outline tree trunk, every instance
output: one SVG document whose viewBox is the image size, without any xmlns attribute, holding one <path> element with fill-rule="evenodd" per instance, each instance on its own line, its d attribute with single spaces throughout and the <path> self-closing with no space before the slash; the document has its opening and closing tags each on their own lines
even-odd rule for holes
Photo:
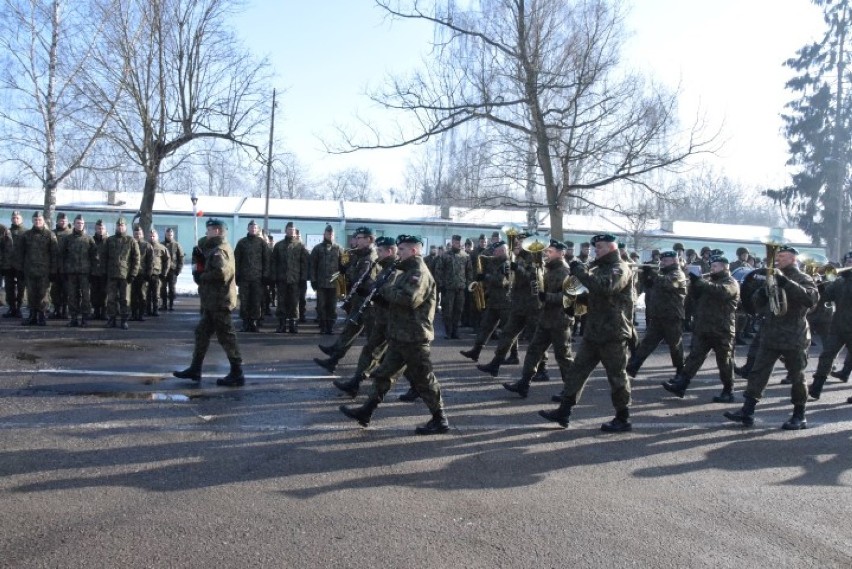
<svg viewBox="0 0 852 569">
<path fill-rule="evenodd" d="M 55 89 L 58 61 L 59 27 L 59 1 L 55 0 L 52 4 L 51 23 L 51 42 L 48 57 L 48 76 L 47 91 L 45 95 L 45 166 L 43 174 L 43 187 L 45 192 L 43 213 L 47 227 L 53 227 L 53 222 L 56 209 L 56 191 L 57 187 L 56 176 L 56 101 Z"/>
<path fill-rule="evenodd" d="M 146 169 L 146 175 L 142 198 L 138 214 L 139 218 L 138 222 L 147 236 L 153 224 L 153 207 L 158 188 L 161 161 L 157 159 L 151 161 Z"/>
</svg>

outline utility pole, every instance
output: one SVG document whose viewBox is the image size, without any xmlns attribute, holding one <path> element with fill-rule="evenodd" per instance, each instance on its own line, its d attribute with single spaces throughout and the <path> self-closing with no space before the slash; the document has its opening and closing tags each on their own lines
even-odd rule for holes
<svg viewBox="0 0 852 569">
<path fill-rule="evenodd" d="M 276 90 L 273 88 L 272 106 L 271 121 L 269 137 L 267 161 L 266 184 L 264 230 L 268 233 L 269 227 L 269 206 L 271 182 L 272 162 L 272 154 L 274 131 L 276 99 Z"/>
</svg>

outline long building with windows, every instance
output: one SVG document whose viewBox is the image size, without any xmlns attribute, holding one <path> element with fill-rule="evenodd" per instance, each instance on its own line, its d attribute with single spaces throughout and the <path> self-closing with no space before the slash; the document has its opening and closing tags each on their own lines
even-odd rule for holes
<svg viewBox="0 0 852 569">
<path fill-rule="evenodd" d="M 270 199 L 268 203 L 263 198 L 199 196 L 195 205 L 188 194 L 162 193 L 156 196 L 153 210 L 154 226 L 161 234 L 170 226 L 184 249 L 190 250 L 199 236 L 204 234 L 204 218 L 217 217 L 227 220 L 232 242 L 244 234 L 251 219 L 268 229 L 276 240 L 282 237 L 286 223 L 291 220 L 300 230 L 303 240 L 309 248 L 321 241 L 324 228 L 329 224 L 335 228 L 337 240 L 345 246 L 346 236 L 362 225 L 372 226 L 378 235 L 417 234 L 423 236 L 425 245 L 445 245 L 455 233 L 476 241 L 481 234 L 488 236 L 510 224 L 525 230 L 529 227 L 527 210 L 473 209 L 450 206 L 368 203 L 341 201 Z M 763 242 L 770 241 L 794 245 L 802 252 L 825 255 L 825 248 L 813 245 L 806 234 L 798 229 L 652 219 L 643 221 L 641 232 L 635 229 L 636 223 L 618 214 L 594 215 L 566 215 L 563 220 L 564 239 L 580 243 L 599 233 L 608 232 L 619 236 L 629 249 L 638 251 L 643 259 L 648 259 L 652 249 L 671 249 L 676 242 L 697 250 L 704 246 L 721 249 L 733 260 L 737 248 L 746 247 L 756 256 L 763 257 Z M 91 229 L 97 219 L 103 219 L 111 234 L 117 217 L 123 216 L 132 222 L 141 201 L 142 193 L 105 192 L 62 189 L 57 194 L 57 212 L 66 213 L 70 219 L 82 213 Z M 43 209 L 43 189 L 0 187 L 0 223 L 7 224 L 12 211 L 21 210 L 28 228 L 32 212 Z M 550 219 L 544 210 L 535 216 L 538 233 L 549 234 Z"/>
</svg>

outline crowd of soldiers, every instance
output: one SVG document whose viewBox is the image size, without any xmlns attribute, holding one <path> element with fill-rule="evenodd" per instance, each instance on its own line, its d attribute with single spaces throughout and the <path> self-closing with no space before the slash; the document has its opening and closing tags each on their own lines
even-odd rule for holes
<svg viewBox="0 0 852 569">
<path fill-rule="evenodd" d="M 47 227 L 42 212 L 33 213 L 31 229 L 25 229 L 20 211 L 13 211 L 9 228 L 0 223 L 0 269 L 4 281 L 5 301 L 8 307 L 2 317 L 22 319 L 22 325 L 45 326 L 48 318 L 67 320 L 68 327 L 87 327 L 91 320 L 106 320 L 107 326 L 128 329 L 128 320 L 142 321 L 147 317 L 159 317 L 161 311 L 174 311 L 177 278 L 183 268 L 184 254 L 171 229 L 166 229 L 164 241 L 160 243 L 157 231 L 153 228 L 147 237 L 140 226 L 134 226 L 132 235 L 127 233 L 127 224 L 124 218 L 118 218 L 114 235 L 108 235 L 103 220 L 96 220 L 93 235 L 88 234 L 85 218 L 78 214 L 71 224 L 64 213 L 58 213 L 53 230 Z M 30 308 L 26 318 L 23 311 L 25 305 Z"/>
<path fill-rule="evenodd" d="M 307 285 L 315 291 L 319 334 L 334 335 L 339 302 L 347 315 L 333 343 L 318 345 L 326 357 L 313 360 L 331 373 L 363 333 L 366 337 L 352 378 L 333 381 L 336 387 L 354 399 L 366 378 L 373 380 L 367 402 L 360 407 L 341 406 L 341 412 L 366 426 L 400 372 L 411 385 L 401 400 L 424 400 L 433 418 L 416 432 L 424 434 L 444 433 L 449 427 L 438 382 L 432 370 L 429 348 L 435 334 L 434 317 L 440 303 L 445 339 L 461 341 L 460 328 L 470 327 L 474 334 L 473 347 L 459 352 L 482 372 L 498 378 L 502 366 L 523 364 L 518 378 L 502 387 L 524 399 L 534 381 L 549 381 L 546 365 L 551 347 L 564 387 L 553 399 L 559 407 L 539 413 L 544 419 L 566 428 L 592 370 L 601 363 L 608 377 L 615 417 L 600 428 L 613 432 L 630 431 L 631 378 L 637 377 L 645 360 L 664 340 L 669 348 L 673 374 L 661 387 L 682 399 L 710 351 L 714 351 L 722 389 L 713 402 L 734 403 L 734 375 L 747 379 L 742 408 L 724 414 L 729 419 L 749 426 L 776 362 L 783 361 L 794 410 L 783 429 L 804 429 L 807 398 L 818 399 L 830 375 L 846 383 L 852 370 L 852 269 L 852 251 L 829 273 L 829 265 L 803 264 L 795 247 L 777 246 L 768 268 L 743 247 L 732 264 L 721 251 L 705 247 L 699 253 L 675 243 L 671 251 L 653 250 L 650 261 L 643 264 L 610 234 L 597 235 L 582 245 L 577 256 L 572 241 L 542 240 L 538 248 L 524 247 L 526 234 L 480 236 L 477 244 L 454 234 L 445 248 L 434 247 L 425 256 L 418 236 L 377 237 L 371 227 L 356 228 L 346 248 L 335 243 L 333 226 L 326 226 L 321 242 L 308 251 L 294 225 L 288 222 L 283 239 L 274 244 L 253 222 L 231 250 L 221 220 L 207 221 L 208 234 L 192 252 L 193 275 L 204 295 L 192 365 L 175 376 L 200 382 L 203 357 L 213 333 L 224 345 L 233 369 L 219 384 L 239 387 L 245 382 L 230 318 L 238 291 L 243 333 L 257 332 L 274 304 L 279 333 L 298 333 L 305 316 Z M 11 228 L 0 227 L 0 265 L 6 283 L 7 317 L 21 317 L 25 289 L 30 311 L 23 324 L 44 324 L 52 305 L 54 318 L 69 318 L 68 326 L 85 326 L 91 318 L 106 318 L 109 326 L 127 327 L 127 321 L 173 309 L 175 280 L 183 266 L 183 252 L 168 230 L 161 245 L 154 230 L 146 239 L 140 227 L 128 236 L 123 218 L 110 237 L 99 219 L 93 236 L 87 235 L 82 215 L 70 227 L 61 213 L 52 232 L 37 211 L 30 230 L 22 228 L 20 212 L 13 212 Z M 806 386 L 805 375 L 812 328 L 821 339 L 822 353 L 811 384 Z M 636 300 L 645 293 L 645 335 L 637 334 Z M 750 340 L 748 360 L 741 366 L 734 365 L 734 345 Z M 495 350 L 488 363 L 478 363 L 484 347 L 494 339 Z M 848 354 L 841 370 L 834 370 L 834 359 L 845 347 Z M 518 355 L 518 341 L 524 336 L 529 342 L 522 361 Z M 684 355 L 683 332 L 692 332 L 688 355 Z M 575 355 L 574 336 L 583 336 Z"/>
</svg>

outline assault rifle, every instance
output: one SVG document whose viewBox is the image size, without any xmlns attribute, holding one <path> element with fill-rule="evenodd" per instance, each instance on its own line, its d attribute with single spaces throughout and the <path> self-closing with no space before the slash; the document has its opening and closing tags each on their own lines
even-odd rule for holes
<svg viewBox="0 0 852 569">
<path fill-rule="evenodd" d="M 346 321 L 356 326 L 361 324 L 365 312 L 370 305 L 372 300 L 378 292 L 389 280 L 394 272 L 399 262 L 398 260 L 393 263 L 377 277 L 364 300 L 357 310 L 352 313 Z"/>
</svg>

